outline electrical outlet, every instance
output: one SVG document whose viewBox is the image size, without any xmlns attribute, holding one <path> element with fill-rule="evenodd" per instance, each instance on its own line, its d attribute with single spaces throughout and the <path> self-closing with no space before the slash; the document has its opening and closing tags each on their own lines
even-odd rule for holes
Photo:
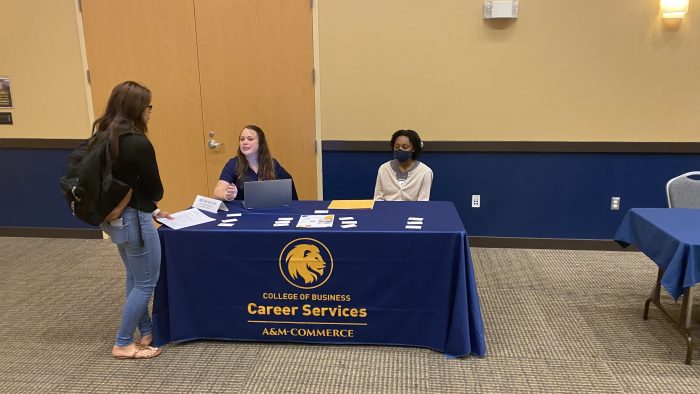
<svg viewBox="0 0 700 394">
<path fill-rule="evenodd" d="M 612 197 L 611 199 L 610 210 L 620 210 L 621 198 L 622 197 Z"/>
<path fill-rule="evenodd" d="M 479 208 L 480 206 L 480 195 L 472 195 L 471 203 L 471 207 L 474 208 Z"/>
</svg>

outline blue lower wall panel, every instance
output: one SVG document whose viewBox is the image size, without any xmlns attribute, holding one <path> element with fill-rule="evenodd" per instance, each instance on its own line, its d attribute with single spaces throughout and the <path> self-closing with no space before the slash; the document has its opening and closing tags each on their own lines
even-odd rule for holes
<svg viewBox="0 0 700 394">
<path fill-rule="evenodd" d="M 562 153 L 483 153 L 461 152 L 425 152 L 421 158 L 435 172 L 430 200 L 446 200 L 455 203 L 469 236 L 553 238 L 588 239 L 611 239 L 626 210 L 635 207 L 666 207 L 665 184 L 670 178 L 691 170 L 700 170 L 700 154 Z M 323 151 L 323 171 L 324 199 L 372 199 L 378 166 L 391 159 L 391 152 L 377 152 Z M 610 201 L 613 196 L 621 197 L 621 211 L 610 211 Z M 470 208 L 471 194 L 481 194 L 481 208 Z"/>
<path fill-rule="evenodd" d="M 65 174 L 67 160 L 71 149 L 0 149 L 0 182 L 2 186 L 0 194 L 0 226 L 13 227 L 85 228 L 95 228 L 79 221 L 71 214 L 59 187 L 59 178 Z"/>
<path fill-rule="evenodd" d="M 447 200 L 455 203 L 470 236 L 593 239 L 610 239 L 627 209 L 634 207 L 662 207 L 666 206 L 665 185 L 668 179 L 685 172 L 700 169 L 700 154 L 521 153 L 426 152 L 421 159 L 433 169 L 435 175 L 431 196 L 432 200 Z M 58 180 L 64 173 L 70 149 L 0 149 L 0 227 L 94 228 L 79 221 L 71 215 L 60 192 Z M 392 157 L 390 152 L 323 151 L 324 199 L 372 199 L 378 166 Z M 622 197 L 622 211 L 610 211 L 611 196 Z M 481 209 L 470 208 L 471 194 L 481 194 Z"/>
</svg>

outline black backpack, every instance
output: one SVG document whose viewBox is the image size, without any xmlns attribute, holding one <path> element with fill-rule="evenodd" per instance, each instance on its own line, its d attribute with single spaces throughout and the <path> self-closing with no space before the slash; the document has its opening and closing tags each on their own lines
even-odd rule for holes
<svg viewBox="0 0 700 394">
<path fill-rule="evenodd" d="M 72 151 L 68 161 L 66 175 L 60 178 L 61 190 L 73 215 L 82 221 L 95 226 L 100 224 L 115 208 L 124 198 L 131 188 L 129 185 L 115 178 L 112 173 L 111 144 L 107 138 L 94 136 L 80 143 L 78 147 Z M 97 138 L 93 146 L 89 146 L 93 138 Z"/>
</svg>

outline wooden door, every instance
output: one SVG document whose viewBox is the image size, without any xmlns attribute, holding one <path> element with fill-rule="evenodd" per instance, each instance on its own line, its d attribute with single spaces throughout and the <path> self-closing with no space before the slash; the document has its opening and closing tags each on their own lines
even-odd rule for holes
<svg viewBox="0 0 700 394">
<path fill-rule="evenodd" d="M 93 102 L 96 116 L 102 115 L 112 87 L 126 79 L 143 83 L 153 91 L 153 111 L 149 125 L 149 136 L 155 147 L 166 196 L 160 206 L 173 212 L 190 206 L 196 194 L 209 195 L 217 181 L 225 162 L 236 154 L 238 132 L 246 124 L 258 124 L 266 133 L 273 154 L 293 176 L 301 198 L 315 199 L 317 195 L 315 152 L 312 23 L 312 15 L 309 0 L 123 0 L 117 1 L 83 0 L 83 21 L 89 69 L 91 73 Z M 213 139 L 225 144 L 210 150 L 208 142 Z"/>
<path fill-rule="evenodd" d="M 161 176 L 165 190 L 164 200 L 158 206 L 171 211 L 180 210 L 190 206 L 196 194 L 208 195 L 211 189 L 207 183 L 202 118 L 193 0 L 124 0 L 116 1 L 82 0 L 83 21 L 95 116 L 99 117 L 104 111 L 110 92 L 115 85 L 126 80 L 134 80 L 144 84 L 152 90 L 153 96 L 152 102 L 153 106 L 148 134 L 155 148 Z"/>
<path fill-rule="evenodd" d="M 210 190 L 215 185 L 225 162 L 236 154 L 240 129 L 247 124 L 256 124 L 264 130 L 273 156 L 292 174 L 301 199 L 317 199 L 314 110 L 312 12 L 309 0 L 195 0 L 197 36 L 205 140 L 213 139 L 224 144 L 214 149 L 207 148 L 206 160 Z"/>
</svg>

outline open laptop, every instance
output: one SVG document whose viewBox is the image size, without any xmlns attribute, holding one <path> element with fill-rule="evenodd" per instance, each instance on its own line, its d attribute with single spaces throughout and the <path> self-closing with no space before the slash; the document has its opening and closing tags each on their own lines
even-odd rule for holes
<svg viewBox="0 0 700 394">
<path fill-rule="evenodd" d="M 244 208 L 249 209 L 265 208 L 278 207 L 290 205 L 292 198 L 292 179 L 281 179 L 277 180 L 253 181 L 243 183 L 245 192 L 243 204 Z"/>
</svg>

